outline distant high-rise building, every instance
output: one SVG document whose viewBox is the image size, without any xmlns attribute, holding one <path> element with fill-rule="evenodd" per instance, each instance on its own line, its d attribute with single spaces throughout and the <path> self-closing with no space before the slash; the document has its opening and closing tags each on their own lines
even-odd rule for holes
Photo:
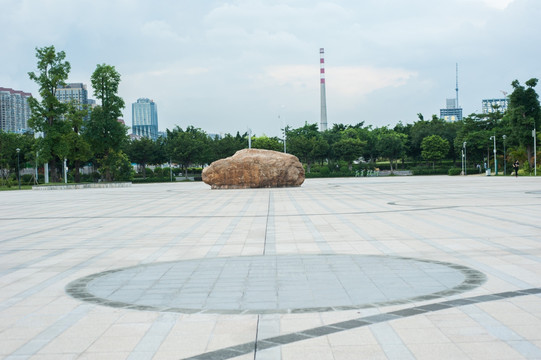
<svg viewBox="0 0 541 360">
<path fill-rule="evenodd" d="M 26 92 L 0 87 L 0 130 L 7 132 L 23 132 L 28 130 L 27 122 L 31 114 L 30 108 L 28 102 L 28 100 L 32 95 Z"/>
<path fill-rule="evenodd" d="M 153 140 L 156 140 L 158 136 L 158 120 L 157 105 L 154 101 L 147 98 L 139 98 L 136 103 L 132 103 L 132 134 L 136 136 L 149 138 Z"/>
<path fill-rule="evenodd" d="M 89 115 L 85 116 L 85 120 L 88 120 L 90 113 L 92 109 L 92 104 L 95 104 L 95 100 L 89 99 L 88 96 L 87 86 L 82 83 L 70 83 L 63 86 L 59 86 L 56 90 L 55 95 L 60 102 L 65 103 L 73 102 L 77 105 L 80 110 L 82 110 L 84 106 L 88 106 L 88 111 Z"/>
<path fill-rule="evenodd" d="M 446 121 L 451 122 L 458 121 L 462 120 L 462 108 L 456 106 L 456 99 L 446 99 L 446 105 L 447 105 L 445 109 L 440 109 L 440 118 L 445 120 Z"/>
<path fill-rule="evenodd" d="M 72 101 L 81 105 L 85 105 L 88 104 L 88 96 L 87 85 L 80 83 L 70 83 L 63 86 L 59 86 L 56 90 L 55 96 L 59 99 L 60 102 L 66 103 Z"/>
<path fill-rule="evenodd" d="M 509 99 L 507 98 L 501 98 L 497 99 L 483 99 L 482 102 L 482 114 L 486 114 L 498 111 L 502 113 L 506 111 L 508 107 L 509 103 Z"/>
</svg>

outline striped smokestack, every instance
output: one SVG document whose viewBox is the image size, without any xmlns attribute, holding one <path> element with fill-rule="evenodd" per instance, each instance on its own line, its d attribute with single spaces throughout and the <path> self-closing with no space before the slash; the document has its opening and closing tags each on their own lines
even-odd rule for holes
<svg viewBox="0 0 541 360">
<path fill-rule="evenodd" d="M 324 48 L 320 48 L 320 83 L 321 105 L 321 114 L 320 127 L 320 131 L 324 131 L 327 130 L 327 117 L 326 100 L 325 79 L 324 56 Z"/>
</svg>

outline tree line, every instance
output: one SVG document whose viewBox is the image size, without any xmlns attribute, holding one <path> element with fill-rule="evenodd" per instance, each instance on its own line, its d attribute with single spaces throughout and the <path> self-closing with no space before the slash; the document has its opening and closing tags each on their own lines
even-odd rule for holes
<svg viewBox="0 0 541 360">
<path fill-rule="evenodd" d="M 202 166 L 218 159 L 233 155 L 237 151 L 248 147 L 248 133 L 211 137 L 202 129 L 191 126 L 174 128 L 155 141 L 145 138 L 130 140 L 127 126 L 118 121 L 125 104 L 117 92 L 121 77 L 114 66 L 103 64 L 97 66 L 91 77 L 91 84 L 100 105 L 90 110 L 80 104 L 59 102 L 55 90 L 65 85 L 71 66 L 65 59 L 65 53 L 51 46 L 36 49 L 38 72 L 29 72 L 29 77 L 38 84 L 41 101 L 32 98 L 28 101 L 32 111 L 29 125 L 37 135 L 27 134 L 0 133 L 0 167 L 3 178 L 14 172 L 18 155 L 22 164 L 49 164 L 52 182 L 60 181 L 62 161 L 66 158 L 76 183 L 81 180 L 79 169 L 84 165 L 92 165 L 97 171 L 98 176 L 107 181 L 128 180 L 133 176 L 131 163 L 138 164 L 144 177 L 147 165 L 179 164 L 186 173 L 189 167 Z M 447 122 L 434 115 L 426 121 L 421 113 L 413 124 L 398 123 L 394 126 L 373 127 L 360 122 L 354 125 L 337 124 L 322 133 L 316 124 L 306 124 L 302 127 L 282 129 L 285 139 L 276 137 L 251 136 L 251 147 L 286 152 L 296 155 L 310 174 L 314 165 L 327 168 L 330 172 L 340 168 L 342 174 L 353 171 L 360 166 L 367 168 L 382 166 L 378 161 L 385 161 L 390 170 L 415 166 L 434 167 L 444 161 L 458 167 L 462 159 L 467 160 L 465 168 L 490 167 L 494 164 L 494 143 L 496 139 L 496 157 L 499 169 L 503 169 L 504 157 L 507 162 L 518 160 L 526 171 L 534 168 L 533 133 L 541 124 L 541 108 L 535 88 L 539 80 L 533 78 L 520 85 L 518 79 L 512 82 L 513 91 L 509 96 L 509 108 L 503 112 L 496 107 L 494 112 L 486 114 L 472 114 L 457 122 Z M 15 147 L 20 149 L 19 156 L 15 151 Z"/>
</svg>

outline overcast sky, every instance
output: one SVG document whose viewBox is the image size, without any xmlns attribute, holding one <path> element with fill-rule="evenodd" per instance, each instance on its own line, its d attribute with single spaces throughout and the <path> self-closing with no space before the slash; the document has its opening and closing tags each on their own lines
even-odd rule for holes
<svg viewBox="0 0 541 360">
<path fill-rule="evenodd" d="M 319 48 L 325 48 L 328 123 L 355 124 L 362 121 L 375 127 L 416 122 L 418 112 L 429 118 L 445 106 L 446 98 L 455 98 L 455 64 L 459 63 L 459 101 L 465 114 L 481 111 L 481 99 L 503 97 L 502 91 L 511 92 L 511 81 L 517 79 L 522 83 L 533 77 L 541 78 L 541 0 L 348 0 L 328 1 L 306 0 L 224 0 L 220 1 L 136 0 L 0 0 L 0 86 L 31 92 L 37 97 L 38 87 L 28 79 L 27 72 L 36 70 L 35 48 L 52 45 L 65 52 L 72 67 L 68 82 L 86 82 L 91 97 L 90 77 L 97 64 L 112 64 L 121 75 L 120 95 L 125 100 L 124 119 L 131 126 L 131 104 L 139 98 L 151 98 L 158 104 L 159 130 L 192 125 L 211 133 L 244 133 L 249 127 L 257 135 L 278 136 L 284 124 L 295 127 L 320 122 Z"/>
</svg>

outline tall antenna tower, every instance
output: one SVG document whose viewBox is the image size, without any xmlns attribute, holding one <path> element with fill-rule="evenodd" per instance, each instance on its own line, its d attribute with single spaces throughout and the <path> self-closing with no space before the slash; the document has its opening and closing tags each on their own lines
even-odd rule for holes
<svg viewBox="0 0 541 360">
<path fill-rule="evenodd" d="M 320 127 L 320 131 L 327 131 L 327 116 L 326 101 L 325 80 L 324 57 L 324 48 L 320 48 L 320 83 L 321 105 L 321 114 Z"/>
<path fill-rule="evenodd" d="M 459 108 L 459 104 L 458 89 L 458 63 L 456 63 L 456 94 L 456 108 Z"/>
</svg>

